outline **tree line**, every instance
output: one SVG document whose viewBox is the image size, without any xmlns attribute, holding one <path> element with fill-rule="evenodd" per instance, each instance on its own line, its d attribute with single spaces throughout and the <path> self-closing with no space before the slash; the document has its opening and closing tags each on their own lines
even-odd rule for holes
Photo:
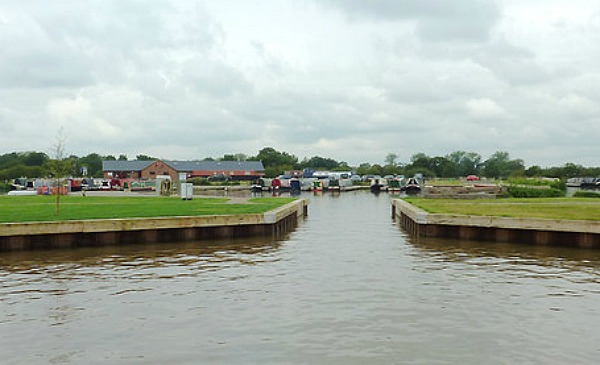
<svg viewBox="0 0 600 365">
<path fill-rule="evenodd" d="M 357 166 L 350 166 L 346 162 L 320 156 L 306 157 L 301 160 L 295 155 L 266 146 L 253 157 L 240 153 L 224 155 L 218 158 L 207 157 L 203 160 L 230 161 L 262 161 L 267 177 L 273 177 L 281 174 L 285 171 L 306 169 L 337 171 L 352 171 L 359 175 L 399 175 L 412 176 L 418 172 L 429 178 L 455 178 L 475 175 L 499 179 L 514 177 L 547 177 L 564 179 L 583 176 L 600 176 L 600 167 L 586 167 L 572 163 L 567 163 L 563 166 L 551 167 L 530 166 L 526 167 L 522 159 L 513 159 L 507 151 L 497 151 L 486 159 L 476 152 L 455 151 L 444 156 L 429 156 L 424 153 L 415 153 L 407 163 L 398 162 L 398 154 L 390 153 L 385 157 L 385 164 L 362 163 Z M 52 177 L 54 171 L 53 164 L 56 160 L 43 152 L 13 152 L 0 155 L 0 181 L 6 181 L 21 177 Z M 72 155 L 61 159 L 67 165 L 68 176 L 79 177 L 84 176 L 99 177 L 103 175 L 102 160 L 129 160 L 125 154 L 117 156 L 92 153 L 82 157 Z M 139 153 L 133 160 L 154 160 L 158 158 Z"/>
</svg>

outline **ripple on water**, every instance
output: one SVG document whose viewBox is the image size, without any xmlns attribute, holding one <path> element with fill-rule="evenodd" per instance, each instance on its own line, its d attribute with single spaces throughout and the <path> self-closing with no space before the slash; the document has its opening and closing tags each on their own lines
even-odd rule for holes
<svg viewBox="0 0 600 365">
<path fill-rule="evenodd" d="M 384 194 L 377 197 L 367 193 L 351 193 L 338 196 L 310 196 L 309 217 L 282 240 L 262 239 L 128 246 L 6 254 L 0 254 L 0 334 L 3 339 L 0 357 L 14 359 L 13 364 L 65 362 L 90 363 L 375 363 L 593 363 L 598 357 L 600 337 L 596 329 L 600 324 L 599 254 L 587 251 L 482 242 L 411 238 L 391 220 L 389 200 Z"/>
</svg>

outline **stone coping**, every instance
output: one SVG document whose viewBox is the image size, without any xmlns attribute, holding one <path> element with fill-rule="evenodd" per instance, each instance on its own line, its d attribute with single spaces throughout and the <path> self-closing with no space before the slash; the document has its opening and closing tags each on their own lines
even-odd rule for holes
<svg viewBox="0 0 600 365">
<path fill-rule="evenodd" d="M 435 214 L 429 213 L 401 199 L 395 199 L 391 201 L 396 215 L 404 214 L 413 220 L 416 224 L 430 225 L 467 226 L 476 227 L 497 228 L 527 230 L 563 232 L 592 233 L 596 234 L 600 233 L 600 222 L 596 221 L 576 220 L 563 220 L 531 218 L 519 218 L 484 216 L 461 215 L 445 214 Z"/>
<path fill-rule="evenodd" d="M 0 236 L 20 236 L 77 233 L 88 233 L 122 231 L 156 230 L 161 229 L 229 226 L 273 224 L 290 215 L 304 216 L 307 203 L 306 199 L 299 199 L 267 212 L 257 214 L 190 216 L 164 217 L 125 218 L 113 219 L 79 220 L 41 222 L 8 223 L 0 224 Z"/>
</svg>

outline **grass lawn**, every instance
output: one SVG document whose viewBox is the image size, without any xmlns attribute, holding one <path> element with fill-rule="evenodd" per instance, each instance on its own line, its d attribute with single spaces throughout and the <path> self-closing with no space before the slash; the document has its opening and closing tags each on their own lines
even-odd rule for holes
<svg viewBox="0 0 600 365">
<path fill-rule="evenodd" d="M 600 220 L 600 199 L 594 198 L 518 198 L 480 200 L 441 199 L 405 198 L 406 201 L 430 213 L 507 217 L 524 218 L 560 219 L 573 220 Z"/>
<path fill-rule="evenodd" d="M 60 198 L 60 213 L 56 216 L 56 198 L 52 196 L 0 196 L 0 223 L 42 221 L 75 220 L 148 217 L 173 216 L 227 215 L 262 213 L 284 205 L 294 200 L 293 198 L 257 198 L 249 199 L 247 204 L 242 203 L 238 204 L 227 203 L 228 198 L 195 198 L 187 201 L 177 197 L 99 197 L 65 196 Z"/>
</svg>

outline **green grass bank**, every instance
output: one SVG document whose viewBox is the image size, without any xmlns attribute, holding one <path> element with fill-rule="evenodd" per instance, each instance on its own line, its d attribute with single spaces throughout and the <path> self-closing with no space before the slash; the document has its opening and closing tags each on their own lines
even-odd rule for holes
<svg viewBox="0 0 600 365">
<path fill-rule="evenodd" d="M 481 200 L 437 199 L 428 199 L 415 197 L 403 199 L 429 213 L 440 214 L 504 217 L 519 218 L 555 219 L 562 220 L 585 220 L 600 221 L 600 199 L 590 198 L 516 198 Z"/>
<path fill-rule="evenodd" d="M 56 198 L 52 196 L 0 196 L 0 223 L 46 222 L 61 221 L 127 218 L 163 217 L 218 215 L 238 215 L 263 213 L 290 203 L 295 198 L 253 198 L 241 203 L 231 203 L 228 198 L 195 198 L 191 200 L 183 200 L 177 197 L 133 197 L 67 196 L 61 197 L 59 215 L 56 214 Z"/>
</svg>

